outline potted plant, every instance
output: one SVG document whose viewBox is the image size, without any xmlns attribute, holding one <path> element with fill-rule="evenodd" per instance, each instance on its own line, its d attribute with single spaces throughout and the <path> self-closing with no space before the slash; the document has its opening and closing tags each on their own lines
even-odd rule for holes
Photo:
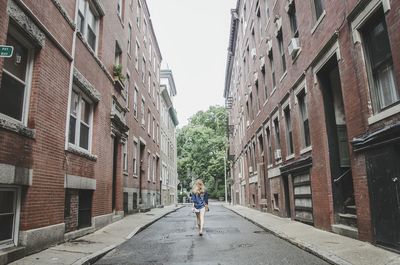
<svg viewBox="0 0 400 265">
<path fill-rule="evenodd" d="M 114 77 L 115 79 L 119 79 L 122 82 L 124 82 L 125 78 L 122 73 L 122 65 L 120 64 L 118 64 L 113 66 L 113 71 Z"/>
</svg>

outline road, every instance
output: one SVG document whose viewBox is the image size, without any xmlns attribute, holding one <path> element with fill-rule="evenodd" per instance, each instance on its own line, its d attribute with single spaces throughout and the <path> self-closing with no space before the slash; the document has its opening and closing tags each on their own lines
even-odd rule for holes
<svg viewBox="0 0 400 265">
<path fill-rule="evenodd" d="M 113 264 L 151 264 L 155 265 L 164 264 L 197 264 L 201 265 L 212 264 L 231 265 L 235 264 L 246 265 L 266 264 L 275 265 L 324 265 L 328 263 L 267 232 L 232 212 L 220 206 L 211 206 L 210 212 L 206 214 L 205 231 L 202 237 L 199 236 L 195 227 L 195 218 L 189 207 L 184 207 L 177 211 L 166 216 L 118 247 L 100 260 L 96 264 L 100 265 Z"/>
</svg>

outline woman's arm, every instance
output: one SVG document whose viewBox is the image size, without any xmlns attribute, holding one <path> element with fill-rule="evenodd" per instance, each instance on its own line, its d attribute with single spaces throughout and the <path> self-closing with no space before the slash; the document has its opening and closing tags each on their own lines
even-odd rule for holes
<svg viewBox="0 0 400 265">
<path fill-rule="evenodd" d="M 208 205 L 208 192 L 205 192 L 204 197 L 205 204 Z"/>
</svg>

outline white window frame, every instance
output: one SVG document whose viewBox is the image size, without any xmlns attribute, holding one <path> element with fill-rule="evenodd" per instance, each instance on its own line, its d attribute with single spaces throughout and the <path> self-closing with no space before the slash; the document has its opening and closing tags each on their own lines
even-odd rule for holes
<svg viewBox="0 0 400 265">
<path fill-rule="evenodd" d="M 122 14 L 123 4 L 123 0 L 117 0 L 117 13 L 120 19 L 121 18 L 122 20 Z M 119 10 L 118 8 L 119 6 Z"/>
<path fill-rule="evenodd" d="M 138 175 L 138 151 L 139 147 L 138 149 L 139 144 L 138 139 L 134 138 L 133 151 L 133 175 L 136 176 Z"/>
<path fill-rule="evenodd" d="M 10 25 L 8 30 L 8 34 L 10 35 L 24 46 L 28 50 L 27 67 L 26 65 L 25 82 L 12 74 L 5 69 L 3 63 L 3 74 L 5 73 L 13 79 L 19 81 L 17 82 L 25 84 L 23 102 L 21 120 L 14 119 L 14 118 L 0 112 L 0 117 L 5 119 L 10 120 L 15 123 L 20 124 L 27 127 L 29 112 L 29 105 L 31 93 L 32 81 L 32 75 L 34 63 L 34 48 L 28 40 L 24 37 L 22 33 L 18 32 L 14 27 Z"/>
<path fill-rule="evenodd" d="M 123 144 L 123 157 L 122 155 L 123 172 L 126 173 L 128 172 L 128 143 L 126 142 L 124 143 Z"/>
<path fill-rule="evenodd" d="M 134 85 L 133 98 L 133 113 L 135 118 L 137 119 L 138 117 L 138 94 L 139 92 L 136 84 Z"/>
<path fill-rule="evenodd" d="M 74 149 L 77 149 L 85 153 L 87 153 L 91 154 L 92 149 L 92 145 L 93 123 L 94 103 L 91 101 L 74 83 L 72 88 L 75 93 L 78 94 L 79 99 L 78 110 L 77 112 L 78 114 L 76 118 L 75 139 L 75 144 L 70 142 L 69 141 L 69 132 L 70 128 L 68 123 L 67 129 L 68 145 L 68 146 Z M 90 106 L 89 125 L 88 123 L 89 128 L 88 145 L 88 149 L 85 149 L 79 146 L 80 145 L 79 140 L 80 135 L 81 111 L 81 102 L 82 98 L 86 100 L 89 104 Z M 71 111 L 68 112 L 68 119 L 70 122 Z M 71 101 L 72 99 L 72 92 L 71 94 Z M 69 110 L 70 110 L 70 106 L 69 105 Z"/>
<path fill-rule="evenodd" d="M 139 57 L 140 49 L 140 45 L 137 39 L 136 40 L 135 53 L 134 57 L 135 55 L 135 68 L 138 73 L 139 71 Z"/>
<path fill-rule="evenodd" d="M 367 4 L 361 12 L 355 17 L 351 23 L 352 35 L 354 44 L 358 43 L 363 44 L 360 30 L 367 21 L 375 12 L 378 8 L 382 7 L 385 15 L 391 10 L 390 1 L 388 0 L 371 0 L 369 4 Z M 389 107 L 378 112 L 375 110 L 370 109 L 370 115 L 368 118 L 368 124 L 371 125 L 375 123 L 385 119 L 396 114 L 400 113 L 400 104 L 394 104 L 393 106 Z M 375 89 L 371 85 L 372 81 L 370 76 L 367 72 L 369 60 L 365 53 L 363 45 L 360 45 L 360 50 L 364 64 L 365 73 L 368 81 L 366 82 L 365 86 L 368 90 L 369 101 L 373 101 L 371 94 L 371 89 Z"/>
<path fill-rule="evenodd" d="M 90 48 L 91 49 L 93 50 L 96 55 L 98 50 L 99 30 L 99 19 L 100 21 L 99 15 L 95 7 L 87 0 L 78 0 L 80 3 L 80 1 L 84 1 L 85 3 L 85 14 L 83 14 L 84 18 L 84 24 L 83 26 L 84 32 L 81 32 L 82 35 Z M 95 48 L 94 51 L 90 45 L 89 46 L 88 39 L 88 32 L 87 27 L 89 26 L 87 20 L 87 13 L 89 9 L 92 13 L 95 20 L 95 27 L 94 32 L 96 36 L 96 41 Z M 79 8 L 79 2 L 78 4 L 78 10 Z M 78 21 L 76 21 L 76 24 L 78 24 Z"/>
<path fill-rule="evenodd" d="M 147 165 L 147 179 L 149 183 L 150 181 L 150 173 L 152 161 L 151 156 L 151 154 L 148 150 Z"/>
<path fill-rule="evenodd" d="M 0 241 L 0 249 L 11 247 L 12 245 L 17 246 L 18 244 L 19 226 L 20 218 L 21 192 L 21 188 L 17 186 L 0 186 L 0 191 L 13 191 L 15 195 L 14 200 L 14 207 L 13 211 L 14 215 L 13 224 L 12 238 L 8 240 Z"/>
</svg>

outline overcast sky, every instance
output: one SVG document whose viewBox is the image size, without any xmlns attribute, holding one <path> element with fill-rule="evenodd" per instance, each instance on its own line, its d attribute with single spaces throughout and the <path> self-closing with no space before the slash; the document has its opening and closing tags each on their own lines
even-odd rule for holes
<svg viewBox="0 0 400 265">
<path fill-rule="evenodd" d="M 230 10 L 236 6 L 236 0 L 147 0 L 154 28 L 162 54 L 164 63 L 168 64 L 173 73 L 177 89 L 177 95 L 173 102 L 178 113 L 179 127 L 186 125 L 188 118 L 200 110 L 206 110 L 211 105 L 224 105 L 223 95 L 230 22 Z"/>
</svg>

